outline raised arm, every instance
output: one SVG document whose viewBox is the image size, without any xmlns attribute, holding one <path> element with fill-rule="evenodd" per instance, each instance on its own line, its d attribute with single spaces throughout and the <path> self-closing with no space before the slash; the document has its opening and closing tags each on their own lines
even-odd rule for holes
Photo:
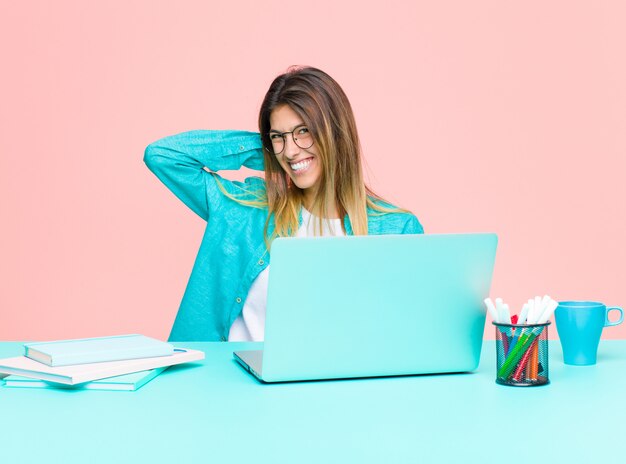
<svg viewBox="0 0 626 464">
<path fill-rule="evenodd" d="M 163 138 L 147 146 L 144 156 L 144 161 L 150 170 L 182 201 L 202 218 L 207 221 L 211 207 L 211 199 L 220 195 L 213 176 L 204 169 L 205 167 L 214 172 L 222 170 L 237 170 L 243 166 L 257 170 L 264 170 L 261 139 L 258 133 L 242 131 L 225 131 L 195 130 Z"/>
</svg>

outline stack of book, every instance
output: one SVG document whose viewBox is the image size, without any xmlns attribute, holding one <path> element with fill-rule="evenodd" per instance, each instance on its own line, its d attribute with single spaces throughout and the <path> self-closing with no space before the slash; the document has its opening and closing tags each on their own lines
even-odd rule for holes
<svg viewBox="0 0 626 464">
<path fill-rule="evenodd" d="M 128 335 L 24 344 L 24 356 L 0 359 L 0 374 L 10 374 L 3 379 L 6 387 L 64 388 L 79 389 L 136 390 L 154 378 L 169 366 L 204 359 L 204 352 L 196 350 L 176 348 L 168 343 L 138 334 Z"/>
</svg>

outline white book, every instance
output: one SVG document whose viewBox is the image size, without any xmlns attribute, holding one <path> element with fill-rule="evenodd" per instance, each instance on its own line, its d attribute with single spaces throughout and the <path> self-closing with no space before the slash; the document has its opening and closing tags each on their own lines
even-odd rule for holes
<svg viewBox="0 0 626 464">
<path fill-rule="evenodd" d="M 102 362 L 171 355 L 174 351 L 174 346 L 168 343 L 138 334 L 102 337 L 29 343 L 24 344 L 25 351 L 23 355 L 50 366 L 58 366 Z"/>
<path fill-rule="evenodd" d="M 5 387 L 16 388 L 70 389 L 75 390 L 102 390 L 125 391 L 135 391 L 156 377 L 169 367 L 159 368 L 111 377 L 87 382 L 76 385 L 70 385 L 14 375 L 7 376 L 4 380 Z"/>
<path fill-rule="evenodd" d="M 116 361 L 52 367 L 23 356 L 0 359 L 0 373 L 17 375 L 70 385 L 136 372 L 195 361 L 204 359 L 204 352 L 196 350 L 175 348 L 173 355 Z"/>
</svg>

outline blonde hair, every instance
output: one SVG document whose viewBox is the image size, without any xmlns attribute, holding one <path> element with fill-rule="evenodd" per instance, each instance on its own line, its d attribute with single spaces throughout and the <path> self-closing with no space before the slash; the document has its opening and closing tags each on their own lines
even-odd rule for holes
<svg viewBox="0 0 626 464">
<path fill-rule="evenodd" d="M 292 183 L 274 155 L 269 137 L 271 113 L 280 106 L 287 105 L 303 120 L 312 134 L 323 169 L 317 196 L 311 208 L 320 216 L 320 231 L 322 218 L 327 217 L 327 205 L 331 199 L 335 204 L 340 217 L 348 216 L 354 235 L 368 235 L 368 209 L 374 214 L 384 214 L 403 210 L 389 205 L 365 185 L 361 163 L 361 149 L 352 108 L 345 94 L 337 82 L 321 70 L 311 67 L 292 67 L 273 81 L 261 105 L 258 122 L 264 151 L 266 191 L 253 192 L 246 189 L 230 195 L 218 181 L 219 187 L 225 195 L 239 203 L 254 207 L 268 208 L 268 217 L 263 231 L 268 247 L 274 237 L 294 236 L 298 228 L 299 211 L 303 205 L 303 192 Z M 275 226 L 272 234 L 268 237 L 268 226 L 273 215 Z"/>
</svg>

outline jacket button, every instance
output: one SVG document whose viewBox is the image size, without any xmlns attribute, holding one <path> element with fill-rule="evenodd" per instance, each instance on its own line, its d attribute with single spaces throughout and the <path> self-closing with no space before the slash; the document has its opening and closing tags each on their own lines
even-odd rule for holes
<svg viewBox="0 0 626 464">
<path fill-rule="evenodd" d="M 260 265 L 263 265 L 264 263 L 264 262 L 262 259 L 258 261 L 259 266 Z"/>
<path fill-rule="evenodd" d="M 241 303 L 242 299 L 239 297 L 237 297 L 236 300 L 237 303 Z"/>
<path fill-rule="evenodd" d="M 244 151 L 245 149 L 245 148 L 242 144 L 239 148 L 240 151 Z"/>
</svg>

